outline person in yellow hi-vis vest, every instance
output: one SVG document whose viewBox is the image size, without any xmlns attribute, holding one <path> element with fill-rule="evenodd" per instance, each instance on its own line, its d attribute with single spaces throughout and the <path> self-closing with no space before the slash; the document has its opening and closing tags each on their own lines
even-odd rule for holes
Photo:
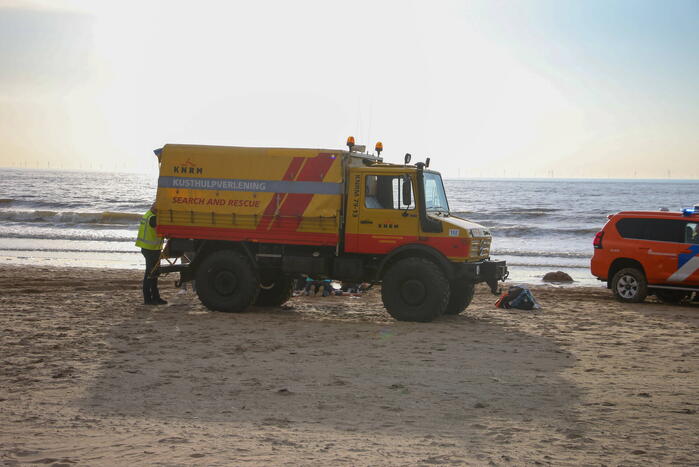
<svg viewBox="0 0 699 467">
<path fill-rule="evenodd" d="M 146 262 L 145 271 L 143 282 L 143 296 L 145 305 L 159 305 L 168 303 L 160 297 L 158 287 L 158 280 L 157 276 L 151 277 L 151 272 L 160 259 L 161 250 L 163 241 L 162 237 L 159 237 L 156 232 L 156 206 L 154 202 L 151 207 L 144 215 L 141 219 L 137 239 L 135 245 L 140 248 Z"/>
</svg>

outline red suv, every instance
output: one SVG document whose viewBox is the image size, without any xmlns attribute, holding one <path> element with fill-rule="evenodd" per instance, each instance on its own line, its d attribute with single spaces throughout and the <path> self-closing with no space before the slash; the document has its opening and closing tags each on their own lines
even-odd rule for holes
<svg viewBox="0 0 699 467">
<path fill-rule="evenodd" d="M 595 249 L 591 262 L 591 273 L 600 280 L 607 281 L 607 285 L 618 299 L 625 302 L 641 302 L 650 294 L 656 295 L 661 301 L 676 303 L 688 298 L 693 292 L 699 292 L 699 205 L 681 212 L 660 211 L 656 212 L 622 212 L 609 216 L 609 220 L 600 232 L 596 234 L 593 244 Z"/>
</svg>

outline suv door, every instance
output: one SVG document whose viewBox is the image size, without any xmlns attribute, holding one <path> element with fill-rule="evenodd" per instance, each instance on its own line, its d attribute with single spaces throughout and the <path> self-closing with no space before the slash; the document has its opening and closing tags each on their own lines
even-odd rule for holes
<svg viewBox="0 0 699 467">
<path fill-rule="evenodd" d="M 699 222 L 686 222 L 684 225 L 684 235 L 683 244 L 677 258 L 676 270 L 671 275 L 668 280 L 670 282 L 680 282 L 686 285 L 699 285 Z"/>
</svg>

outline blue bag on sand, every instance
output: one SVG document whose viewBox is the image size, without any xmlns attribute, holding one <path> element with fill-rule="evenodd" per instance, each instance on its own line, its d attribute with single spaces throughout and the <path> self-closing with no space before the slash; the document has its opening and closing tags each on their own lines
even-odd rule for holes
<svg viewBox="0 0 699 467">
<path fill-rule="evenodd" d="M 526 310 L 539 309 L 541 308 L 540 304 L 538 303 L 529 289 L 523 286 L 510 286 L 507 292 L 502 295 L 495 303 L 497 307 L 506 309 L 513 308 Z"/>
</svg>

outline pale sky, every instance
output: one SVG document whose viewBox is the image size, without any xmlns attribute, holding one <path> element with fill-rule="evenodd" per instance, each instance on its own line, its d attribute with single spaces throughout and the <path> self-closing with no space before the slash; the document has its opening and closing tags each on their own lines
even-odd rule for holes
<svg viewBox="0 0 699 467">
<path fill-rule="evenodd" d="M 386 160 L 398 163 L 408 151 L 415 161 L 431 157 L 432 167 L 447 176 L 699 178 L 699 2 L 695 0 L 517 1 L 235 1 L 0 1 L 0 166 L 155 171 L 156 161 L 151 150 L 167 143 L 342 148 L 348 135 L 370 148 L 381 139 Z"/>
</svg>

